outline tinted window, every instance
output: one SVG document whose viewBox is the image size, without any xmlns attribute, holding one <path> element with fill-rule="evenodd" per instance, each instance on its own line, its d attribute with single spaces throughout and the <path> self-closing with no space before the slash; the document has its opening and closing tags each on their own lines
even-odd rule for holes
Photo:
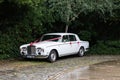
<svg viewBox="0 0 120 80">
<path fill-rule="evenodd" d="M 68 42 L 69 40 L 69 39 L 68 35 L 64 35 L 62 41 L 63 42 Z"/>
<path fill-rule="evenodd" d="M 71 41 L 76 41 L 76 37 L 73 35 L 69 35 L 70 42 Z"/>
</svg>

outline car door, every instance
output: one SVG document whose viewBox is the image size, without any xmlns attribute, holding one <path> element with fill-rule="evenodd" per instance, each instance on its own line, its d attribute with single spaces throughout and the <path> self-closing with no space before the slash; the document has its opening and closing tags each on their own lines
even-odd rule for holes
<svg viewBox="0 0 120 80">
<path fill-rule="evenodd" d="M 78 49 L 77 50 L 78 46 L 78 43 L 76 38 L 75 35 L 69 35 L 69 37 L 71 48 L 71 52 L 72 54 L 77 53 Z"/>
<path fill-rule="evenodd" d="M 71 51 L 72 47 L 70 43 L 69 36 L 70 35 L 64 35 L 62 38 L 62 45 L 59 47 L 61 48 L 60 51 L 61 55 L 60 53 L 61 56 L 70 55 L 72 50 Z"/>
</svg>

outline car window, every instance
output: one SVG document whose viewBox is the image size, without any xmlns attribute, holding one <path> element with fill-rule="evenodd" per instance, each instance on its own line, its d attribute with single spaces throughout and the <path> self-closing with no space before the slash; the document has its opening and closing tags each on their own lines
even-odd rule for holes
<svg viewBox="0 0 120 80">
<path fill-rule="evenodd" d="M 69 42 L 69 36 L 68 35 L 64 35 L 62 41 L 63 42 Z"/>
<path fill-rule="evenodd" d="M 76 41 L 76 37 L 73 35 L 69 35 L 70 42 L 71 41 Z"/>
<path fill-rule="evenodd" d="M 62 36 L 58 35 L 44 35 L 41 40 L 42 41 L 53 41 L 57 42 L 60 38 Z"/>
</svg>

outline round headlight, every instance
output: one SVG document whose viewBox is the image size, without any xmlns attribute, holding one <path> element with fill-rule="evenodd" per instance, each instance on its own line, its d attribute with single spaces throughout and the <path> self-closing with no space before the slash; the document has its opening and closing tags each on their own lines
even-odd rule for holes
<svg viewBox="0 0 120 80">
<path fill-rule="evenodd" d="M 44 52 L 44 49 L 40 48 L 37 48 L 37 52 L 39 53 L 40 52 Z"/>
<path fill-rule="evenodd" d="M 22 51 L 27 51 L 27 48 L 26 47 L 22 47 Z"/>
</svg>

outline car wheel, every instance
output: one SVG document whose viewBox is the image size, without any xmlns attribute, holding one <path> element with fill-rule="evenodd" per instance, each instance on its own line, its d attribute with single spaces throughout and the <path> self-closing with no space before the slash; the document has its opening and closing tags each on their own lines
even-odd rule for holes
<svg viewBox="0 0 120 80">
<path fill-rule="evenodd" d="M 57 58 L 57 52 L 54 50 L 53 49 L 50 53 L 49 57 L 48 58 L 49 61 L 51 62 L 55 62 Z"/>
<path fill-rule="evenodd" d="M 84 48 L 82 46 L 79 50 L 78 55 L 80 57 L 84 56 Z"/>
</svg>

